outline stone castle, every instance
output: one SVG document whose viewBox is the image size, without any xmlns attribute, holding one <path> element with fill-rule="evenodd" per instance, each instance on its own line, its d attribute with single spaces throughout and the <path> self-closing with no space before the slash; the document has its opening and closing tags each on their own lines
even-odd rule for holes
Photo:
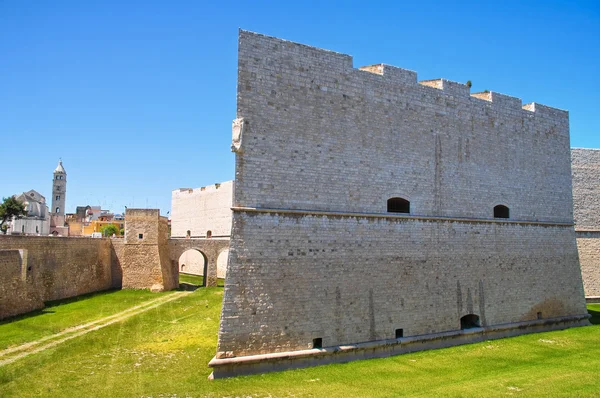
<svg viewBox="0 0 600 398">
<path fill-rule="evenodd" d="M 535 103 L 523 105 L 520 99 L 493 92 L 470 94 L 468 86 L 443 79 L 417 82 L 417 73 L 383 64 L 354 69 L 352 57 L 241 30 L 239 38 L 237 117 L 232 128 L 236 165 L 232 233 L 217 353 L 211 364 L 214 378 L 387 355 L 520 334 L 588 324 L 573 221 L 568 112 Z"/>
<path fill-rule="evenodd" d="M 173 190 L 172 238 L 168 237 L 167 220 L 154 209 L 127 209 L 124 239 L 0 236 L 0 319 L 44 307 L 44 302 L 111 288 L 146 288 L 158 291 L 176 288 L 185 252 L 201 253 L 206 286 L 216 286 L 220 266 L 228 266 L 217 352 L 210 364 L 215 378 L 375 357 L 588 324 L 581 273 L 585 276 L 585 289 L 592 296 L 600 296 L 600 222 L 598 218 L 600 151 L 575 149 L 570 153 L 568 112 L 537 104 L 522 105 L 520 99 L 492 92 L 470 94 L 468 86 L 442 79 L 417 82 L 416 72 L 381 64 L 354 69 L 350 56 L 240 30 L 239 47 L 237 117 L 233 124 L 232 150 L 236 153 L 236 180 L 197 189 Z M 52 213 L 64 219 L 66 174 L 60 163 L 54 173 Z"/>
</svg>

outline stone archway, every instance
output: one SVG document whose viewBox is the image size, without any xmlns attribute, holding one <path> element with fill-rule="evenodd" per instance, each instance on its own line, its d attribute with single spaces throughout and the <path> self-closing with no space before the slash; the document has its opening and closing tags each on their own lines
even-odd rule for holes
<svg viewBox="0 0 600 398">
<path fill-rule="evenodd" d="M 192 248 L 183 252 L 180 256 L 178 260 L 178 264 L 179 272 L 189 274 L 201 276 L 205 276 L 205 269 L 207 265 L 207 258 L 205 254 L 200 250 Z"/>
<path fill-rule="evenodd" d="M 193 249 L 202 253 L 205 259 L 204 278 L 206 286 L 217 286 L 217 260 L 220 253 L 229 248 L 230 239 L 226 238 L 170 238 L 168 241 L 168 248 L 169 258 L 172 264 L 174 270 L 180 270 L 179 261 L 182 254 L 188 250 Z M 189 268 L 186 270 L 184 266 L 184 273 L 188 273 Z"/>
</svg>

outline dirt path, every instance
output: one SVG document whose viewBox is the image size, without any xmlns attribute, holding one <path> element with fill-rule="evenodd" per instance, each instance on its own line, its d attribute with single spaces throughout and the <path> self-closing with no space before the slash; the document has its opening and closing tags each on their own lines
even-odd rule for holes
<svg viewBox="0 0 600 398">
<path fill-rule="evenodd" d="M 191 294 L 191 292 L 176 292 L 135 306 L 115 314 L 84 324 L 68 328 L 58 333 L 27 343 L 0 351 L 0 357 L 9 356 L 7 358 L 0 360 L 0 367 L 11 363 L 17 360 L 53 347 L 67 341 L 124 320 L 141 313 L 157 307 L 186 295 Z"/>
</svg>

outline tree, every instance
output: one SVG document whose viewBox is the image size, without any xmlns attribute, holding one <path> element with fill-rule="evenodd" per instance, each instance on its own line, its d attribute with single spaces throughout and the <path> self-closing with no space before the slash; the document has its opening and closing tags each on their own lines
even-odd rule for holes
<svg viewBox="0 0 600 398">
<path fill-rule="evenodd" d="M 27 212 L 23 203 L 19 201 L 13 196 L 7 198 L 3 198 L 3 202 L 0 206 L 0 231 L 1 229 L 5 235 L 7 228 L 4 224 L 9 221 L 13 218 L 20 218 L 27 215 Z"/>
<path fill-rule="evenodd" d="M 118 226 L 117 226 L 114 224 L 109 224 L 107 225 L 106 225 L 101 228 L 101 232 L 104 237 L 108 237 L 114 235 L 118 235 L 120 231 L 119 230 Z"/>
<path fill-rule="evenodd" d="M 466 82 L 466 86 L 470 89 L 472 87 L 472 83 L 471 80 L 469 80 Z"/>
</svg>

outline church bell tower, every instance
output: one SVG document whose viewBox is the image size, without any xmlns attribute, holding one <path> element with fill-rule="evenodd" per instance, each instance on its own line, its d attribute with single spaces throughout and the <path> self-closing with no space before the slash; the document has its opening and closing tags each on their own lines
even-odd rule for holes
<svg viewBox="0 0 600 398">
<path fill-rule="evenodd" d="M 52 215 L 57 216 L 65 216 L 66 190 L 66 179 L 67 175 L 65 170 L 62 164 L 62 160 L 60 158 L 58 165 L 54 171 L 53 185 L 52 194 L 52 206 L 51 211 Z"/>
</svg>

